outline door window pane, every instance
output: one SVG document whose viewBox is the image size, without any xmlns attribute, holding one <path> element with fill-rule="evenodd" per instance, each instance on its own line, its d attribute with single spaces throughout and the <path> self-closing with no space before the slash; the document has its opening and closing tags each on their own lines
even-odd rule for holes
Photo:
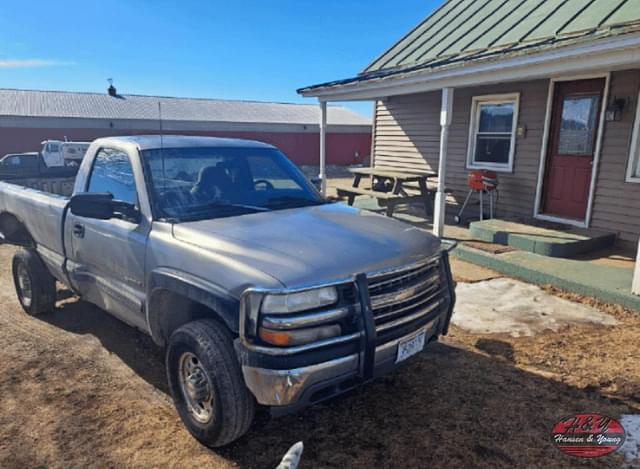
<svg viewBox="0 0 640 469">
<path fill-rule="evenodd" d="M 127 154 L 121 151 L 112 149 L 102 149 L 96 156 L 94 162 L 89 184 L 88 192 L 107 192 L 112 194 L 115 199 L 137 205 L 137 196 L 132 167 Z"/>
<path fill-rule="evenodd" d="M 24 157 L 20 157 L 22 158 L 20 162 L 23 166 L 31 168 L 34 168 L 38 166 L 38 161 L 37 157 L 33 156 L 26 156 Z"/>
<path fill-rule="evenodd" d="M 597 116 L 599 105 L 599 95 L 566 97 L 563 102 L 562 113 L 558 143 L 558 154 L 565 155 L 592 155 L 594 150 L 594 146 Z"/>
</svg>

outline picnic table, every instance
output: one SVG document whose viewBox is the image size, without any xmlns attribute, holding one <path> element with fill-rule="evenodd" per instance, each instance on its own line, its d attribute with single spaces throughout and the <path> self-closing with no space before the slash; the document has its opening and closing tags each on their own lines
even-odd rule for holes
<svg viewBox="0 0 640 469">
<path fill-rule="evenodd" d="M 431 172 L 409 172 L 376 168 L 353 168 L 349 171 L 355 176 L 351 186 L 343 185 L 336 186 L 339 197 L 346 197 L 349 205 L 353 205 L 356 196 L 368 196 L 377 199 L 380 205 L 386 208 L 386 215 L 391 217 L 396 206 L 403 205 L 422 204 L 428 217 L 432 212 L 432 197 L 436 189 L 428 187 L 428 179 L 438 177 L 437 173 Z M 360 187 L 361 180 L 367 176 L 372 180 L 371 188 Z M 418 189 L 418 194 L 410 194 L 407 190 Z"/>
</svg>

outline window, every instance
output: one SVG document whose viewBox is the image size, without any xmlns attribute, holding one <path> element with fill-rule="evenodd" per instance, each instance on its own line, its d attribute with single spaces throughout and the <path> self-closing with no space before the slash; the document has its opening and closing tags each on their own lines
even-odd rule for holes
<svg viewBox="0 0 640 469">
<path fill-rule="evenodd" d="M 284 189 L 301 189 L 300 184 L 291 178 L 286 168 L 278 164 L 278 161 L 266 154 L 264 155 L 251 155 L 247 156 L 247 164 L 255 187 L 259 190 L 264 190 L 265 188 Z"/>
<path fill-rule="evenodd" d="M 473 98 L 472 105 L 469 142 L 469 150 L 467 162 L 469 168 L 490 169 L 501 171 L 512 171 L 519 100 L 519 94 L 510 94 L 508 95 L 482 96 Z"/>
<path fill-rule="evenodd" d="M 639 94 L 636 106 L 636 113 L 632 136 L 626 181 L 629 182 L 640 182 L 640 94 Z"/>
<path fill-rule="evenodd" d="M 20 164 L 25 167 L 28 168 L 36 168 L 38 165 L 39 161 L 37 156 L 35 155 L 27 155 L 20 157 L 21 159 Z"/>
<path fill-rule="evenodd" d="M 599 106 L 600 96 L 597 94 L 588 96 L 569 96 L 564 98 L 558 140 L 558 154 L 565 155 L 593 155 L 594 151 L 595 136 L 597 129 L 596 125 Z"/>
<path fill-rule="evenodd" d="M 157 217 L 166 217 L 181 221 L 207 219 L 322 204 L 323 200 L 312 188 L 300 171 L 278 150 L 266 147 L 192 147 L 145 150 L 140 153 L 149 182 L 149 194 Z"/>
<path fill-rule="evenodd" d="M 122 201 L 137 205 L 137 194 L 132 167 L 128 156 L 125 152 L 118 150 L 105 148 L 99 151 L 94 161 L 87 192 L 107 192 L 112 194 L 116 200 Z"/>
<path fill-rule="evenodd" d="M 19 156 L 15 156 L 10 158 L 9 157 L 8 162 L 9 164 L 15 166 L 19 166 L 21 163 L 21 159 Z"/>
</svg>

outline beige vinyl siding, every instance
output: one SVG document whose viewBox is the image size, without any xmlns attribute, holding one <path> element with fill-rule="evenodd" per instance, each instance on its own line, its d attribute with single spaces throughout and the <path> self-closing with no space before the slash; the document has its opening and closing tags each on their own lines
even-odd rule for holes
<svg viewBox="0 0 640 469">
<path fill-rule="evenodd" d="M 631 105 L 626 108 L 619 122 L 606 122 L 593 206 L 591 226 L 598 229 L 617 232 L 620 240 L 626 244 L 633 245 L 637 242 L 640 231 L 640 183 L 625 183 L 627 164 L 629 158 L 631 137 L 635 115 L 640 84 L 640 70 L 631 70 L 612 73 L 610 85 L 610 98 L 631 98 Z"/>
<path fill-rule="evenodd" d="M 496 94 L 520 93 L 519 117 L 518 125 L 526 127 L 526 136 L 516 138 L 513 173 L 498 172 L 499 185 L 498 216 L 530 221 L 533 216 L 550 80 L 538 80 L 455 90 L 452 125 L 450 131 L 447 187 L 454 191 L 449 203 L 462 203 L 467 192 L 467 154 L 472 96 Z M 610 87 L 610 97 L 630 97 L 632 102 L 619 122 L 606 122 L 592 213 L 591 227 L 616 232 L 623 245 L 634 246 L 640 233 L 640 183 L 626 183 L 625 179 L 631 135 L 640 80 L 640 70 L 612 72 Z M 439 123 L 441 92 L 436 92 L 391 97 L 378 101 L 375 111 L 376 130 L 373 145 L 373 162 L 376 167 L 397 168 L 408 170 L 438 170 L 440 127 Z M 449 206 L 448 213 L 453 214 L 458 208 Z M 477 205 L 467 209 L 476 212 Z"/>
<path fill-rule="evenodd" d="M 498 215 L 528 219 L 532 217 L 539 160 L 544 124 L 548 86 L 548 80 L 495 86 L 460 89 L 455 90 L 452 123 L 450 130 L 447 175 L 447 188 L 454 190 L 449 202 L 461 204 L 467 193 L 467 152 L 472 100 L 473 96 L 513 93 L 520 93 L 519 123 L 527 126 L 526 137 L 516 139 L 513 173 L 499 173 L 499 192 Z M 420 94 L 392 97 L 378 102 L 376 113 L 376 132 L 374 144 L 374 163 L 376 167 L 390 167 L 408 170 L 438 170 L 440 128 L 440 91 Z M 474 206 L 467 210 L 477 210 Z"/>
<path fill-rule="evenodd" d="M 378 101 L 376 108 L 374 148 L 374 162 L 376 167 L 389 168 L 399 168 L 422 171 L 437 170 L 438 165 L 440 132 L 439 119 L 440 97 L 439 93 L 427 93 L 421 94 L 393 97 Z"/>
<path fill-rule="evenodd" d="M 549 83 L 548 79 L 535 81 L 456 90 L 454 100 L 453 120 L 450 132 L 450 141 L 456 144 L 450 146 L 448 167 L 447 184 L 453 191 L 459 201 L 468 192 L 466 180 L 469 170 L 466 168 L 472 100 L 473 96 L 516 93 L 520 95 L 518 126 L 526 126 L 527 131 L 525 137 L 516 137 L 513 172 L 498 172 L 499 190 L 498 208 L 497 212 L 498 216 L 528 220 L 533 216 L 537 176 L 539 167 L 540 153 L 544 130 L 544 120 Z"/>
</svg>

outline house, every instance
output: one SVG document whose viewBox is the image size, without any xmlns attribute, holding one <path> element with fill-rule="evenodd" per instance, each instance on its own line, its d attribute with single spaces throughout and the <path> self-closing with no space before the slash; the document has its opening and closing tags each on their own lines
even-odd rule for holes
<svg viewBox="0 0 640 469">
<path fill-rule="evenodd" d="M 319 156 L 319 110 L 315 105 L 246 101 L 182 98 L 117 94 L 114 87 L 103 93 L 89 93 L 0 89 L 0 156 L 9 153 L 39 150 L 41 142 L 48 139 L 86 141 L 105 136 L 164 132 L 168 133 L 234 137 L 258 140 L 273 144 L 281 149 L 297 164 L 317 164 Z M 330 106 L 328 113 L 327 159 L 329 163 L 345 165 L 364 162 L 369 157 L 371 146 L 371 120 L 344 107 Z"/>
<path fill-rule="evenodd" d="M 498 172 L 499 186 L 498 217 L 529 222 L 556 222 L 564 225 L 616 232 L 620 244 L 635 248 L 640 232 L 640 0 L 448 0 L 371 63 L 357 76 L 302 88 L 300 95 L 318 98 L 323 114 L 329 101 L 375 100 L 372 165 L 412 171 L 436 170 L 439 174 L 434 231 L 441 236 L 445 209 L 445 188 L 451 189 L 446 210 L 453 215 L 467 193 L 467 174 L 474 169 L 489 169 Z"/>
</svg>

